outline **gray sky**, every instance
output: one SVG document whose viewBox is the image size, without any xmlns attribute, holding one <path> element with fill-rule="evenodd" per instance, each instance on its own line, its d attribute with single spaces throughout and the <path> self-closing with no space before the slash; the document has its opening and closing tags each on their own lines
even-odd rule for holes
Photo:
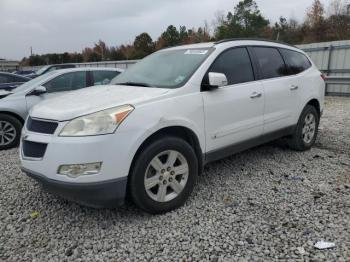
<svg viewBox="0 0 350 262">
<path fill-rule="evenodd" d="M 239 0 L 154 0 L 150 1 L 144 0 L 0 0 L 0 58 L 19 59 L 30 54 L 30 46 L 34 47 L 33 52 L 38 54 L 60 52 L 67 52 L 81 51 L 84 47 L 91 46 L 100 39 L 104 41 L 109 45 L 119 45 L 125 43 L 131 43 L 137 34 L 148 31 L 154 40 L 164 31 L 169 24 L 177 26 L 185 24 L 188 28 L 202 26 L 206 19 L 210 25 L 218 11 L 231 12 Z M 272 21 L 276 21 L 279 16 L 293 17 L 301 21 L 305 16 L 306 8 L 312 4 L 313 0 L 256 0 L 262 13 Z M 326 6 L 330 0 L 322 0 Z"/>
</svg>

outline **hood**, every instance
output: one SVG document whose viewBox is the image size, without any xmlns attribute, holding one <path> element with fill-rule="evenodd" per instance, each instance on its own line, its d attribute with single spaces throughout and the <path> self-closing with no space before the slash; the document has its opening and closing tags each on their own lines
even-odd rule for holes
<svg viewBox="0 0 350 262">
<path fill-rule="evenodd" d="M 137 105 L 153 99 L 169 92 L 170 91 L 167 89 L 129 86 L 113 85 L 109 85 L 107 86 L 99 86 L 91 87 L 68 93 L 54 98 L 48 99 L 40 103 L 31 110 L 30 114 L 32 117 L 62 121 L 70 120 L 74 118 L 117 106 L 126 104 Z"/>
<path fill-rule="evenodd" d="M 4 90 L 0 90 L 0 99 L 5 97 L 11 94 L 12 94 L 12 92 Z"/>
</svg>

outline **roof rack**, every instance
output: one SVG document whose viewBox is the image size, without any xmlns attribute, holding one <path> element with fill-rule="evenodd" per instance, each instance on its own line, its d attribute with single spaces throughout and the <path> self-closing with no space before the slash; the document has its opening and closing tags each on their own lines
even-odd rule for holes
<svg viewBox="0 0 350 262">
<path fill-rule="evenodd" d="M 227 42 L 236 41 L 260 41 L 274 43 L 286 45 L 292 47 L 297 48 L 296 46 L 280 41 L 273 40 L 261 38 L 233 38 L 229 39 L 225 39 L 218 41 L 214 43 L 215 45 Z"/>
</svg>

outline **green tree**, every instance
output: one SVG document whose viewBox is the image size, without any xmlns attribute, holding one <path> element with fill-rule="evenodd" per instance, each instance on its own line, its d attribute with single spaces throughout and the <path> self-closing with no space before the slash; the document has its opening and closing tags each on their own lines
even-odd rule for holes
<svg viewBox="0 0 350 262">
<path fill-rule="evenodd" d="M 181 44 L 187 43 L 189 35 L 187 30 L 186 26 L 180 26 L 179 35 L 179 40 Z"/>
<path fill-rule="evenodd" d="M 61 55 L 61 61 L 59 62 L 64 63 L 69 63 L 71 62 L 71 58 L 69 53 L 66 52 Z"/>
<path fill-rule="evenodd" d="M 71 59 L 71 61 L 69 62 L 76 63 L 81 63 L 83 62 L 83 58 L 82 54 L 78 53 L 72 53 L 71 55 L 70 53 Z"/>
<path fill-rule="evenodd" d="M 38 55 L 33 55 L 29 57 L 29 65 L 31 66 L 44 65 L 46 64 L 45 61 L 42 56 Z"/>
<path fill-rule="evenodd" d="M 180 33 L 175 26 L 171 25 L 170 25 L 165 32 L 163 32 L 160 38 L 161 38 L 162 42 L 162 47 L 168 47 L 175 46 L 180 44 Z"/>
<path fill-rule="evenodd" d="M 134 43 L 135 53 L 135 57 L 139 59 L 140 58 L 142 58 L 151 53 L 154 51 L 154 44 L 152 39 L 148 33 L 142 33 L 136 37 Z"/>
<path fill-rule="evenodd" d="M 49 54 L 47 55 L 49 63 L 48 61 L 48 63 L 51 64 L 57 64 L 61 63 L 60 55 L 56 53 L 52 53 L 54 54 Z"/>
<path fill-rule="evenodd" d="M 124 60 L 128 59 L 126 57 L 120 48 L 115 47 L 111 47 L 110 50 L 110 59 L 113 61 L 120 60 Z"/>
<path fill-rule="evenodd" d="M 272 28 L 272 39 L 278 40 L 281 41 L 292 44 L 297 44 L 301 42 L 302 42 L 303 38 L 301 31 L 300 26 L 296 20 L 292 19 L 287 20 L 286 18 L 282 17 L 280 17 L 279 21 L 275 23 L 275 24 Z"/>
<path fill-rule="evenodd" d="M 258 6 L 254 0 L 243 0 L 238 3 L 234 9 L 234 13 L 229 12 L 226 18 L 219 26 L 216 31 L 216 38 L 219 39 L 229 38 L 236 37 L 260 37 L 264 35 L 266 29 L 269 24 L 269 20 L 265 19 L 262 15 L 258 7 Z"/>
</svg>

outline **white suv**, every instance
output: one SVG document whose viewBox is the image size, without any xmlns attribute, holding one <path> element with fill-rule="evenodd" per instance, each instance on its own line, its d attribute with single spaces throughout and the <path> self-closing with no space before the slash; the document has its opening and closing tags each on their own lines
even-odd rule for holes
<svg viewBox="0 0 350 262">
<path fill-rule="evenodd" d="M 43 102 L 32 109 L 23 131 L 20 151 L 23 171 L 40 182 L 49 190 L 77 202 L 94 207 L 112 207 L 124 202 L 126 195 L 139 207 L 151 213 L 167 212 L 181 206 L 189 196 L 202 169 L 204 164 L 277 138 L 286 137 L 291 147 L 297 150 L 307 150 L 314 144 L 324 103 L 325 84 L 322 75 L 305 53 L 295 47 L 273 42 L 254 40 L 228 40 L 220 42 L 181 46 L 160 51 L 144 59 L 114 79 L 111 85 L 94 87 L 78 91 Z"/>
</svg>

